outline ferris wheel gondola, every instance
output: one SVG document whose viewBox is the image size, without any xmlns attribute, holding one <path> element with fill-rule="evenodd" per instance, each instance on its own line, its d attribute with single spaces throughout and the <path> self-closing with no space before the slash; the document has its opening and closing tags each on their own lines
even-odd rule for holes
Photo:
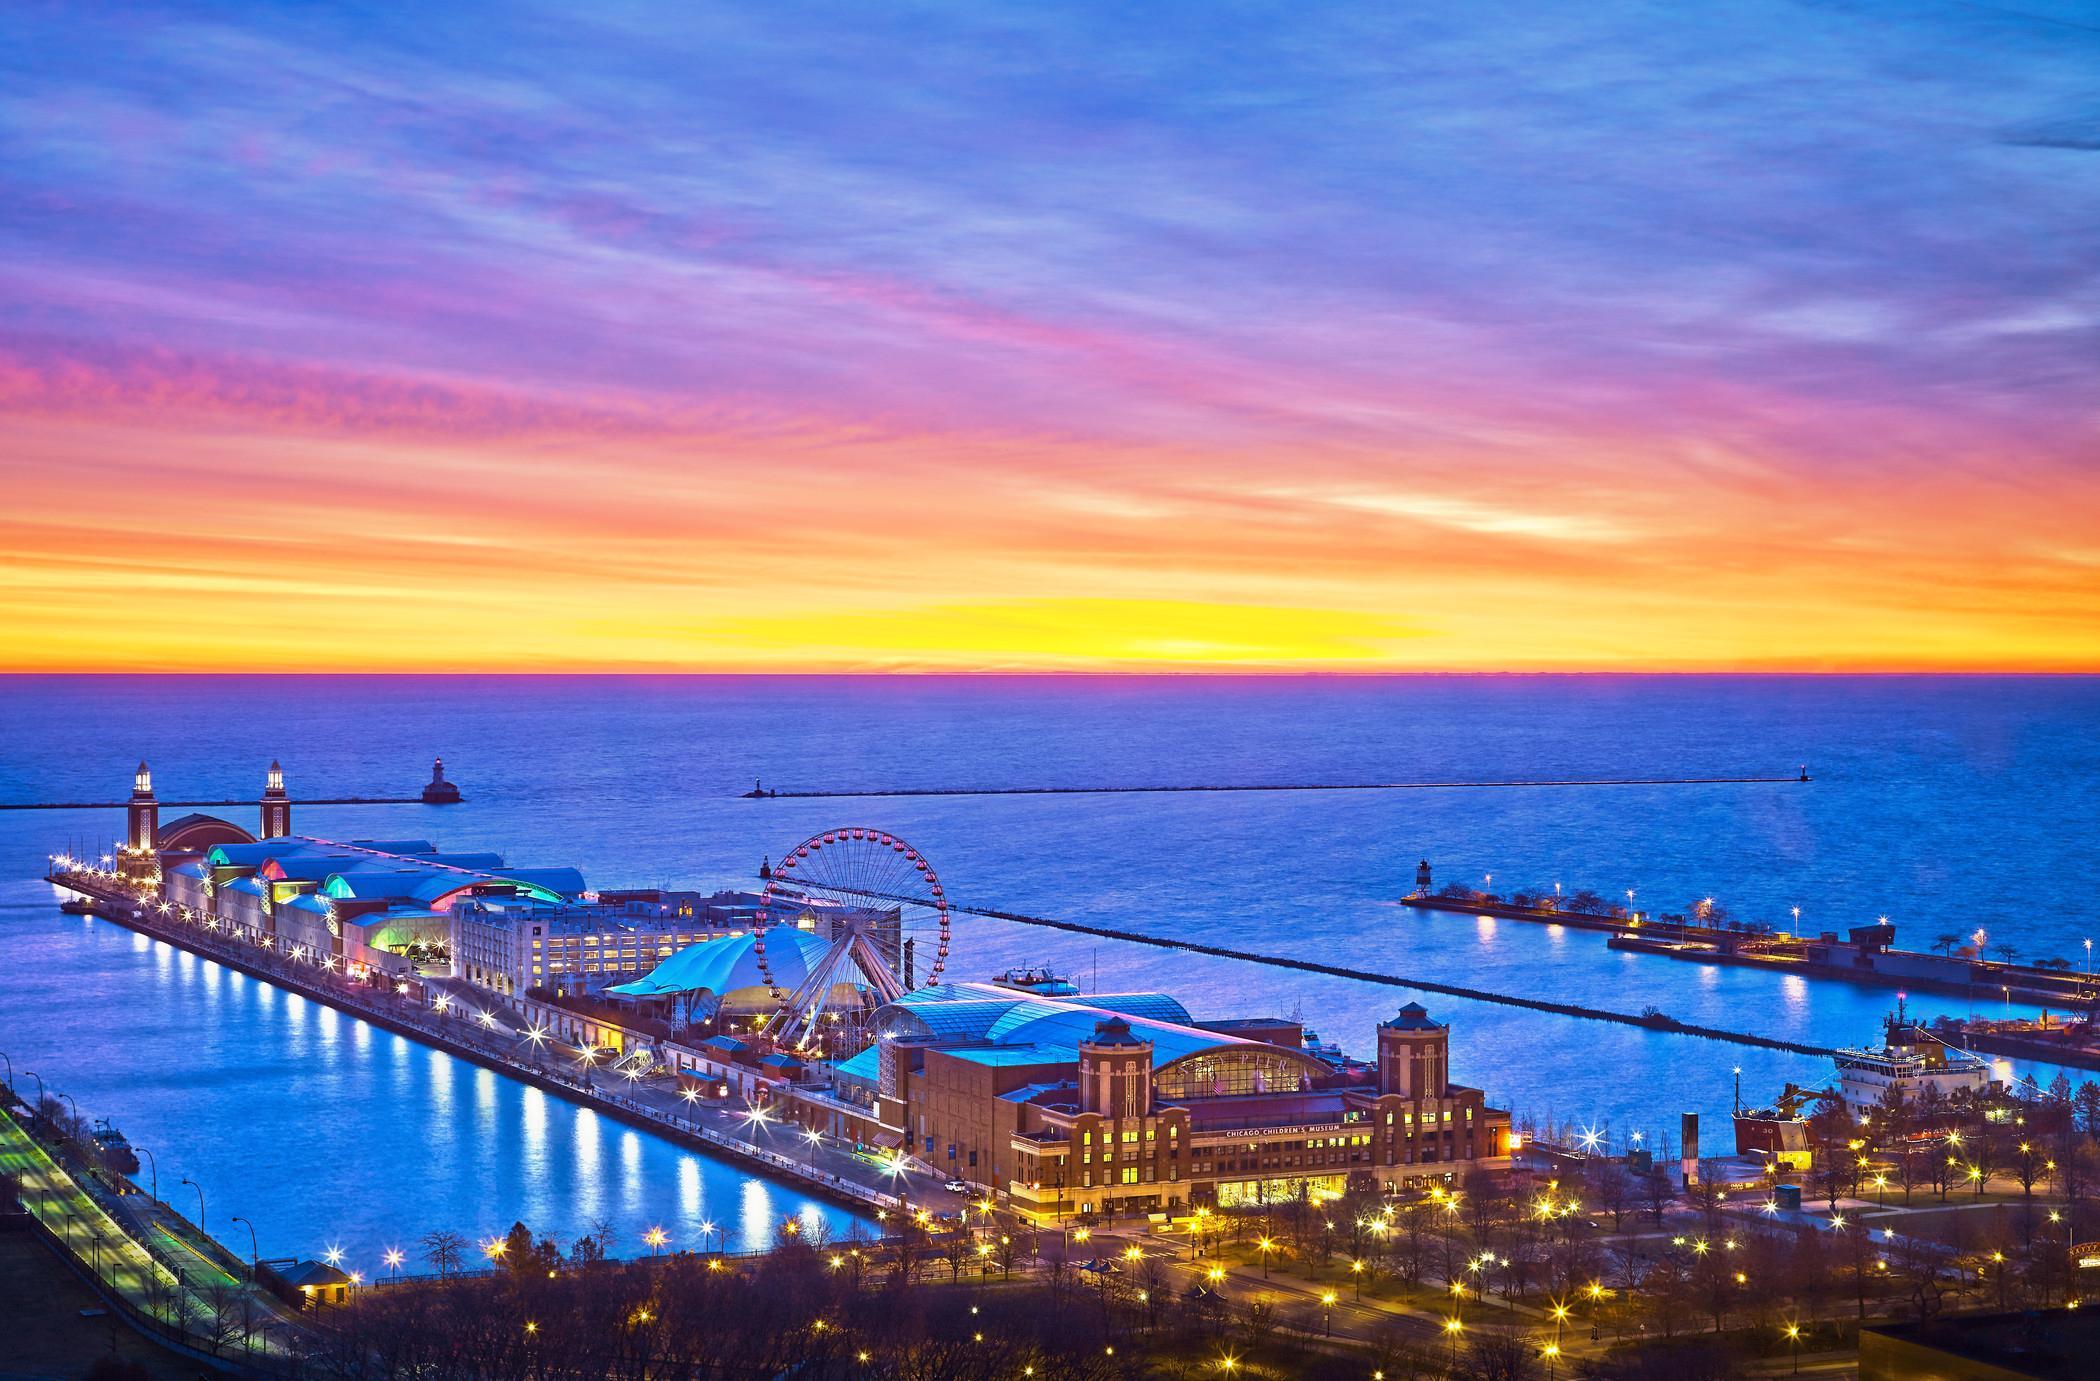
<svg viewBox="0 0 2100 1381">
<path fill-rule="evenodd" d="M 856 983 L 878 1004 L 895 1000 L 911 987 L 900 972 L 905 932 L 931 930 L 936 934 L 935 954 L 925 981 L 936 983 L 945 967 L 952 936 L 950 907 L 936 872 L 920 851 L 891 833 L 867 827 L 844 827 L 825 831 L 798 844 L 767 870 L 763 898 L 756 916 L 752 949 L 778 1008 L 764 1028 L 778 1046 L 806 1048 L 835 984 Z M 792 924 L 805 913 L 831 943 L 806 967 L 804 979 L 791 990 L 780 982 L 767 955 L 766 932 L 775 925 Z"/>
</svg>

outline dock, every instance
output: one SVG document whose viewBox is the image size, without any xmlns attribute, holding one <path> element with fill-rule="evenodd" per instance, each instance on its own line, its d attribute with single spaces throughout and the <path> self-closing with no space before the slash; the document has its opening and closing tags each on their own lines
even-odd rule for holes
<svg viewBox="0 0 2100 1381">
<path fill-rule="evenodd" d="M 1938 954 L 1894 948 L 1892 926 L 1881 924 L 1851 928 L 1842 938 L 1835 931 L 1812 937 L 1755 929 L 1735 929 L 1634 913 L 1613 915 L 1543 906 L 1522 907 L 1505 901 L 1417 893 L 1400 900 L 1413 909 L 1509 919 L 1606 933 L 1610 949 L 1702 963 L 1731 965 L 1847 982 L 1973 998 L 1991 998 L 2066 1009 L 2100 1007 L 2100 980 L 2083 973 L 1993 961 L 1959 954 Z"/>
</svg>

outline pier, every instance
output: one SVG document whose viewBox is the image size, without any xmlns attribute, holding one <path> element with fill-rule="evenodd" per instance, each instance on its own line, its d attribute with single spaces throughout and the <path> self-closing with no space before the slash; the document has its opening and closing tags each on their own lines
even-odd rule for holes
<svg viewBox="0 0 2100 1381">
<path fill-rule="evenodd" d="M 849 1208 L 889 1210 L 912 1207 L 914 1200 L 820 1168 L 808 1159 L 788 1156 L 650 1103 L 575 1080 L 515 1056 L 471 1027 L 464 1003 L 451 1003 L 454 1017 L 434 1019 L 416 1003 L 390 995 L 366 993 L 301 974 L 256 951 L 212 940 L 190 925 L 158 919 L 117 888 L 81 874 L 54 870 L 46 880 L 88 899 L 90 913 L 406 1037 L 692 1149 L 729 1157 Z M 827 1156 L 844 1164 L 851 1158 L 832 1150 Z M 943 1196 L 931 1192 L 920 1200 L 938 1200 Z"/>
<path fill-rule="evenodd" d="M 1993 961 L 1957 954 L 1935 954 L 1892 947 L 1893 927 L 1885 924 L 1855 927 L 1842 939 L 1834 932 L 1813 937 L 1702 925 L 1686 919 L 1659 918 L 1634 913 L 1615 915 L 1418 893 L 1402 898 L 1400 904 L 1419 910 L 1502 918 L 1606 933 L 1609 948 L 1692 962 L 1740 966 L 1883 987 L 1934 992 L 1970 998 L 1995 994 L 2005 1001 L 2092 1009 L 2100 1000 L 2100 988 L 2092 975 Z"/>
</svg>

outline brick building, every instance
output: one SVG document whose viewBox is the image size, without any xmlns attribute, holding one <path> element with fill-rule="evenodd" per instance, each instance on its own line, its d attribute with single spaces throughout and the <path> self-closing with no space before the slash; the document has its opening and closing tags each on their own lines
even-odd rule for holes
<svg viewBox="0 0 2100 1381">
<path fill-rule="evenodd" d="M 835 1067 L 832 1086 L 791 1099 L 791 1116 L 823 1131 L 889 1147 L 1010 1199 L 1013 1207 L 1047 1220 L 1073 1214 L 1186 1211 L 1197 1204 L 1230 1206 L 1341 1194 L 1352 1174 L 1364 1174 L 1383 1188 L 1452 1180 L 1474 1166 L 1507 1164 L 1509 1114 L 1487 1107 L 1482 1091 L 1450 1083 L 1448 1031 L 1413 1003 L 1379 1028 L 1376 1066 L 1342 1064 L 1307 1049 L 1299 1023 L 1267 1019 L 1197 1023 L 1176 999 L 1161 992 L 1048 998 L 989 984 L 953 984 L 913 992 L 877 1011 L 878 1043 Z"/>
</svg>

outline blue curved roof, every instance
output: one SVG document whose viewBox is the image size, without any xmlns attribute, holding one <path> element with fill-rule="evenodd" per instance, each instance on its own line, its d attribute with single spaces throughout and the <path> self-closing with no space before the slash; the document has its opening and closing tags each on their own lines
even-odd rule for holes
<svg viewBox="0 0 2100 1381">
<path fill-rule="evenodd" d="M 330 897 L 350 899 L 399 899 L 430 905 L 471 886 L 514 883 L 545 901 L 564 901 L 584 890 L 581 874 L 575 869 L 512 870 L 497 874 L 450 870 L 392 870 L 369 868 L 353 868 L 330 873 L 320 889 Z"/>
<path fill-rule="evenodd" d="M 608 992 L 631 997 L 657 997 L 705 992 L 718 996 L 766 985 L 768 981 L 757 960 L 754 935 L 747 932 L 692 944 L 663 960 L 641 979 L 607 988 Z M 808 977 L 811 966 L 830 949 L 830 943 L 798 928 L 779 926 L 767 930 L 766 955 L 773 981 L 785 992 L 792 992 Z"/>
<path fill-rule="evenodd" d="M 1046 998 L 986 984 L 948 984 L 909 993 L 877 1010 L 874 1026 L 888 1038 L 932 1042 L 958 1058 L 993 1064 L 1076 1062 L 1080 1044 L 1090 1041 L 1101 1022 L 1122 1018 L 1135 1037 L 1152 1043 L 1155 1068 L 1194 1055 L 1223 1050 L 1255 1049 L 1302 1056 L 1311 1072 L 1324 1072 L 1310 1056 L 1194 1026 L 1183 1004 L 1165 993 L 1110 994 L 1077 998 Z"/>
</svg>

